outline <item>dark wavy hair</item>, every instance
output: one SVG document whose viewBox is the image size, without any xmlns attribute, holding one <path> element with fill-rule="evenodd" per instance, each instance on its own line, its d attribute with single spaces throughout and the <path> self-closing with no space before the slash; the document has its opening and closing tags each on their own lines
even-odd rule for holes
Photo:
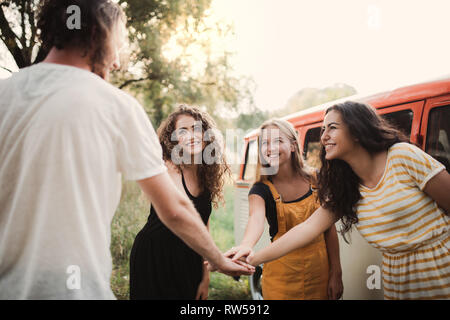
<svg viewBox="0 0 450 320">
<path fill-rule="evenodd" d="M 223 194 L 223 187 L 227 176 L 231 177 L 231 171 L 227 163 L 223 149 L 221 135 L 217 128 L 216 124 L 209 114 L 191 106 L 185 105 L 181 105 L 162 122 L 157 131 L 163 152 L 163 159 L 167 161 L 171 161 L 172 151 L 179 141 L 173 141 L 172 136 L 175 131 L 177 119 L 181 115 L 187 115 L 202 123 L 202 131 L 205 136 L 203 140 L 208 142 L 208 146 L 210 146 L 213 151 L 211 156 L 220 160 L 219 163 L 215 162 L 211 164 L 206 164 L 202 156 L 202 162 L 199 166 L 197 173 L 198 180 L 202 183 L 203 187 L 210 193 L 212 203 L 216 209 L 220 202 L 222 205 L 224 201 Z M 174 165 L 180 172 L 182 165 L 174 163 Z"/>
<path fill-rule="evenodd" d="M 358 222 L 356 206 L 361 197 L 359 189 L 361 181 L 347 162 L 339 159 L 325 160 L 326 153 L 323 144 L 320 153 L 321 167 L 318 179 L 318 185 L 319 187 L 318 196 L 323 207 L 333 212 L 337 218 L 341 219 L 342 227 L 340 231 L 346 241 L 345 234 L 351 230 L 353 224 Z M 355 138 L 362 147 L 372 155 L 387 150 L 396 143 L 403 142 L 408 142 L 408 138 L 400 131 L 396 129 L 377 114 L 375 109 L 366 104 L 350 101 L 334 105 L 328 108 L 325 115 L 332 111 L 338 111 L 345 126 L 346 125 L 351 136 Z"/>
<path fill-rule="evenodd" d="M 43 0 L 39 2 L 38 21 L 37 26 L 40 31 L 39 38 L 44 49 L 48 51 L 53 47 L 60 49 L 65 49 L 65 48 L 82 50 L 84 56 L 89 56 L 91 71 L 104 77 L 103 71 L 107 66 L 107 60 L 110 53 L 113 34 L 116 26 L 119 21 L 126 23 L 126 17 L 120 6 L 109 0 Z M 81 29 L 68 29 L 67 22 L 72 13 L 67 13 L 67 9 L 72 5 L 79 6 L 81 15 Z"/>
</svg>

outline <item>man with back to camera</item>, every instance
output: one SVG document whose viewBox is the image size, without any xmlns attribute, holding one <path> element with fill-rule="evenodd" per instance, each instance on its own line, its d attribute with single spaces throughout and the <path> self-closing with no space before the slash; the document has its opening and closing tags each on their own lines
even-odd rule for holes
<svg viewBox="0 0 450 320">
<path fill-rule="evenodd" d="M 0 81 L 0 240 L 0 299 L 115 299 L 110 287 L 112 264 L 110 249 L 111 221 L 120 200 L 122 174 L 127 180 L 135 180 L 161 215 L 161 220 L 176 234 L 220 271 L 229 275 L 252 274 L 253 267 L 236 264 L 223 256 L 214 243 L 189 199 L 175 187 L 168 176 L 157 136 L 143 109 L 135 99 L 105 81 L 112 69 L 119 67 L 118 51 L 126 38 L 125 15 L 119 6 L 108 0 L 41 0 L 38 26 L 42 45 L 51 50 L 43 62 L 21 70 L 8 79 Z M 82 21 L 80 30 L 67 28 L 68 8 L 71 4 L 79 7 Z"/>
</svg>

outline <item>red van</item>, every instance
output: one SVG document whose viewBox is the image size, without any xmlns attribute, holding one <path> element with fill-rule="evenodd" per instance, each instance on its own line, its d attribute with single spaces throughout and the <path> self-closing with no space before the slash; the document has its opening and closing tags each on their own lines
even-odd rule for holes
<svg viewBox="0 0 450 320">
<path fill-rule="evenodd" d="M 320 132 L 325 110 L 331 105 L 349 100 L 364 102 L 376 108 L 377 112 L 409 136 L 410 142 L 414 143 L 450 169 L 450 78 L 442 80 L 413 85 L 368 96 L 351 96 L 301 111 L 282 118 L 292 123 L 298 132 L 301 146 L 305 160 L 310 166 L 319 167 Z M 343 272 L 344 292 L 343 299 L 383 299 L 383 289 L 381 277 L 381 253 L 372 247 L 354 230 L 351 234 L 350 246 L 339 235 L 341 261 Z M 235 243 L 239 244 L 243 237 L 248 218 L 248 195 L 249 189 L 254 182 L 257 159 L 257 129 L 244 136 L 244 153 L 235 190 L 235 214 L 234 221 Z M 262 265 L 249 280 L 253 299 L 262 299 L 260 283 Z M 256 250 L 270 243 L 267 223 L 266 229 L 261 239 L 256 246 Z"/>
</svg>

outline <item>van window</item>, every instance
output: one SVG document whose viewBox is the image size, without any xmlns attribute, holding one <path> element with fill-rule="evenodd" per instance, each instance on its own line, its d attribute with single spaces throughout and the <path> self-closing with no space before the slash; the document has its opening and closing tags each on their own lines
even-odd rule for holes
<svg viewBox="0 0 450 320">
<path fill-rule="evenodd" d="M 387 121 L 396 128 L 403 132 L 408 138 L 409 139 L 411 134 L 411 130 L 413 117 L 413 111 L 411 110 L 403 110 L 395 112 L 381 115 Z"/>
<path fill-rule="evenodd" d="M 256 169 L 258 153 L 256 140 L 251 140 L 253 141 L 249 141 L 249 143 L 247 147 L 246 155 L 245 159 L 246 159 L 244 168 L 244 172 L 243 174 L 244 180 L 247 180 L 254 181 L 256 177 Z"/>
<path fill-rule="evenodd" d="M 429 115 L 427 132 L 426 145 L 425 151 L 433 157 L 444 165 L 449 172 L 450 162 L 450 105 L 446 106 L 438 107 L 431 110 Z"/>
<path fill-rule="evenodd" d="M 320 139 L 321 127 L 317 127 L 308 130 L 305 137 L 304 150 L 304 157 L 307 165 L 319 169 L 321 164 L 319 154 L 320 156 L 320 147 L 321 149 Z"/>
</svg>

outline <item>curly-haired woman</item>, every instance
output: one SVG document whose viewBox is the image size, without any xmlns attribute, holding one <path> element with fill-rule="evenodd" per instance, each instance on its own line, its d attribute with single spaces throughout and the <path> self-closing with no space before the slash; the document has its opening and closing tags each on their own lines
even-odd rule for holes
<svg viewBox="0 0 450 320">
<path fill-rule="evenodd" d="M 163 151 L 163 157 L 166 162 L 171 178 L 178 187 L 179 191 L 184 193 L 190 198 L 206 226 L 208 224 L 213 204 L 215 208 L 223 199 L 222 191 L 226 175 L 230 172 L 222 150 L 222 141 L 214 121 L 208 114 L 190 106 L 182 105 L 161 124 L 158 130 L 158 134 Z M 173 233 L 163 225 L 153 207 L 151 207 L 148 222 L 138 234 L 133 245 L 130 260 L 130 299 L 208 299 L 209 273 L 202 257 L 195 252 Z"/>
<path fill-rule="evenodd" d="M 450 289 L 450 199 L 447 194 L 450 187 L 450 176 L 443 165 L 417 147 L 406 142 L 404 135 L 390 126 L 368 105 L 351 101 L 335 105 L 327 109 L 323 124 L 321 159 L 322 165 L 319 177 L 319 197 L 322 205 L 308 220 L 292 229 L 272 245 L 253 255 L 248 255 L 248 261 L 255 265 L 272 260 L 293 250 L 306 245 L 340 218 L 343 224 L 343 232 L 349 231 L 354 224 L 363 237 L 372 245 L 383 253 L 383 271 L 384 293 L 386 299 L 450 299 Z"/>
</svg>

